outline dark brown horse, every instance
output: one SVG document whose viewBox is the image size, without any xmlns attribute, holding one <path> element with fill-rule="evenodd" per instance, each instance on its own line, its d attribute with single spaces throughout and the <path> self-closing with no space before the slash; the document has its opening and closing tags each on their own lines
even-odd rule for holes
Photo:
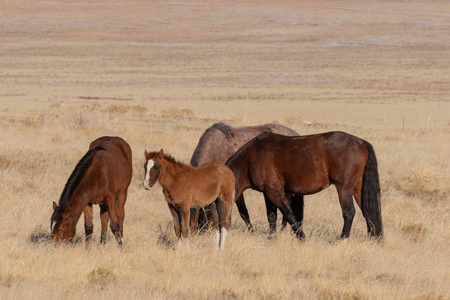
<svg viewBox="0 0 450 300">
<path fill-rule="evenodd" d="M 233 155 L 245 144 L 260 133 L 267 132 L 272 132 L 289 136 L 298 136 L 298 133 L 291 129 L 282 125 L 276 124 L 268 124 L 256 126 L 235 127 L 224 123 L 216 123 L 207 129 L 201 137 L 191 159 L 190 164 L 197 167 L 205 163 L 215 162 L 226 163 L 229 158 Z M 201 228 L 206 227 L 206 220 L 208 217 L 197 208 L 191 210 L 191 231 L 197 230 L 197 225 Z M 267 215 L 271 232 L 276 232 L 277 209 L 270 201 L 266 201 Z M 236 202 L 239 212 L 249 229 L 252 228 L 248 212 L 243 195 L 237 199 Z M 298 219 L 302 219 L 303 213 L 303 195 L 297 195 L 292 207 L 294 214 Z M 205 207 L 205 212 L 209 213 L 209 207 Z M 286 195 L 290 199 L 292 195 Z M 286 224 L 284 217 L 283 224 Z M 212 212 L 216 211 L 213 207 Z"/>
<path fill-rule="evenodd" d="M 238 151 L 227 163 L 234 173 L 236 180 L 236 197 L 240 197 L 245 189 L 250 188 L 261 192 L 281 211 L 296 233 L 299 238 L 303 238 L 302 221 L 295 218 L 284 192 L 300 195 L 305 195 L 317 193 L 332 184 L 336 186 L 343 214 L 344 222 L 341 238 L 349 237 L 355 211 L 353 203 L 353 196 L 361 209 L 366 221 L 369 234 L 378 237 L 383 236 L 380 199 L 380 188 L 377 163 L 373 147 L 367 142 L 359 138 L 343 132 L 329 132 L 315 135 L 293 137 L 289 137 L 271 133 L 264 133 L 257 136 Z"/>
<path fill-rule="evenodd" d="M 204 164 L 199 167 L 195 167 L 178 162 L 174 158 L 169 155 L 165 155 L 162 149 L 158 152 L 145 153 L 146 162 L 144 163 L 145 173 L 143 184 L 144 188 L 148 190 L 158 181 L 163 188 L 163 193 L 173 217 L 175 233 L 178 239 L 178 244 L 181 245 L 182 239 L 188 239 L 189 233 L 190 207 L 200 207 L 208 205 L 215 201 L 217 209 L 218 222 L 214 224 L 219 249 L 224 249 L 226 239 L 229 228 L 229 214 L 231 206 L 234 200 L 234 188 L 235 184 L 234 175 L 228 167 L 220 163 L 208 163 Z"/>
<path fill-rule="evenodd" d="M 101 137 L 90 144 L 89 150 L 78 163 L 68 180 L 61 195 L 58 205 L 53 201 L 54 212 L 51 218 L 51 232 L 53 241 L 71 241 L 75 235 L 76 225 L 83 211 L 85 218 L 85 230 L 87 242 L 91 239 L 93 231 L 93 214 L 92 204 L 100 204 L 101 230 L 101 242 L 106 242 L 108 218 L 110 221 L 110 227 L 119 244 L 122 244 L 124 213 L 124 207 L 127 196 L 127 190 L 131 180 L 132 170 L 132 155 L 130 146 L 122 139 L 118 137 Z"/>
</svg>

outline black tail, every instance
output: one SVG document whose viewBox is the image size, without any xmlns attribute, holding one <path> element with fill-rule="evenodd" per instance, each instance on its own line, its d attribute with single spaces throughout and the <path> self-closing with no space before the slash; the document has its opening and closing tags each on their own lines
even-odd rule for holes
<svg viewBox="0 0 450 300">
<path fill-rule="evenodd" d="M 368 152 L 368 159 L 365 168 L 362 186 L 362 196 L 361 200 L 362 204 L 362 212 L 366 220 L 369 234 L 376 237 L 382 237 L 383 233 L 381 211 L 381 204 L 380 200 L 381 196 L 377 162 L 374 150 L 371 144 L 365 141 L 363 141 Z"/>
</svg>

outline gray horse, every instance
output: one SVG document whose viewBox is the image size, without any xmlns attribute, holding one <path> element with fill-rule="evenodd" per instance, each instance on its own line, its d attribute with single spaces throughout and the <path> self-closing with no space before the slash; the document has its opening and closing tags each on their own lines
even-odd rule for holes
<svg viewBox="0 0 450 300">
<path fill-rule="evenodd" d="M 296 136 L 299 134 L 291 129 L 282 125 L 276 124 L 267 124 L 256 126 L 235 127 L 221 122 L 213 125 L 206 130 L 201 137 L 190 161 L 191 165 L 197 167 L 205 163 L 214 162 L 226 163 L 239 149 L 252 139 L 261 133 L 266 132 L 271 132 L 289 136 Z M 198 209 L 192 208 L 190 226 L 192 233 L 207 226 L 207 221 L 218 217 L 215 214 L 216 210 L 206 207 L 202 209 Z M 298 196 L 287 194 L 287 198 L 290 199 L 291 206 L 297 220 L 300 224 L 303 219 L 303 208 L 304 204 L 302 195 Z M 270 233 L 276 232 L 277 210 L 276 206 L 265 196 L 265 201 Z M 246 224 L 248 229 L 253 229 L 243 195 L 235 200 L 241 217 Z M 286 224 L 286 221 L 283 217 L 283 228 Z"/>
</svg>

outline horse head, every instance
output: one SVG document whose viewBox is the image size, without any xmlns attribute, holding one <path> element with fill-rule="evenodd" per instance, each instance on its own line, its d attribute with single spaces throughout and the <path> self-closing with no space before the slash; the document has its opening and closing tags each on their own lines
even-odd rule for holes
<svg viewBox="0 0 450 300">
<path fill-rule="evenodd" d="M 54 201 L 53 203 L 53 209 L 54 211 L 51 218 L 51 234 L 52 240 L 56 242 L 67 241 L 71 241 L 75 234 L 75 226 L 69 222 L 71 213 L 73 208 L 70 206 L 64 209 L 62 206 L 58 206 Z"/>
<path fill-rule="evenodd" d="M 162 166 L 161 162 L 164 156 L 164 152 L 162 148 L 159 152 L 150 152 L 150 153 L 145 150 L 145 155 L 146 161 L 144 165 L 144 169 L 145 171 L 143 185 L 145 189 L 149 190 L 156 182 L 159 178 L 161 173 Z"/>
</svg>

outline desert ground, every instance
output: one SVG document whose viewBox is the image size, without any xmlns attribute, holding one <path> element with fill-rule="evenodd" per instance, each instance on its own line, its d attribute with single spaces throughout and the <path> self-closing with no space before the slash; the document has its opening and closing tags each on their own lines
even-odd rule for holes
<svg viewBox="0 0 450 300">
<path fill-rule="evenodd" d="M 446 1 L 201 1 L 85 0 L 37 1 L 2 1 L 0 8 L 0 299 L 392 299 L 450 299 L 450 155 L 450 4 Z M 298 241 L 288 227 L 270 239 L 262 194 L 248 190 L 245 194 L 255 232 L 247 232 L 234 204 L 232 214 L 232 225 L 224 252 L 215 251 L 212 233 L 191 236 L 189 248 L 177 249 L 172 218 L 159 185 L 147 192 L 142 186 L 144 150 L 156 151 L 162 148 L 183 163 L 188 163 L 202 133 L 217 121 L 240 127 L 277 122 L 304 134 L 341 130 L 363 138 L 375 147 L 380 175 L 384 241 L 380 243 L 368 237 L 362 212 L 357 208 L 350 239 L 338 240 L 344 222 L 334 186 L 305 198 L 304 241 Z M 95 207 L 94 243 L 86 249 L 82 217 L 78 223 L 75 241 L 70 245 L 55 245 L 48 241 L 53 200 L 57 203 L 67 179 L 94 139 L 107 135 L 123 137 L 133 149 L 133 175 L 125 208 L 124 245 L 119 247 L 110 233 L 107 245 L 100 245 L 99 210 Z"/>
</svg>

